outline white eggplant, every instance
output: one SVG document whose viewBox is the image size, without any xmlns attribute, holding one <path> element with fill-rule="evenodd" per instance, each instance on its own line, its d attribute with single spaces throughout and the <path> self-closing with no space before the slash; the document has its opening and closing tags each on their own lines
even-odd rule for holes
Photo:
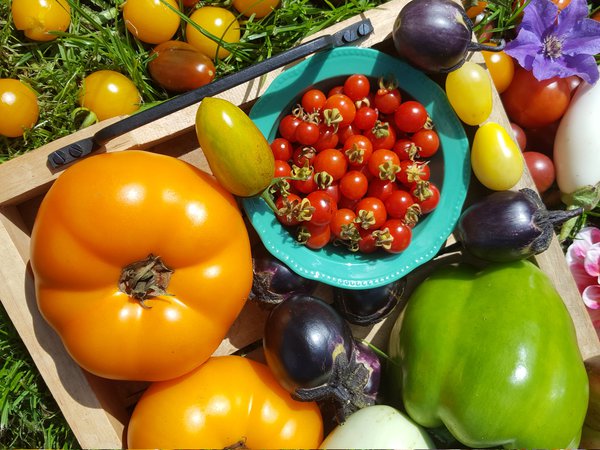
<svg viewBox="0 0 600 450">
<path fill-rule="evenodd" d="M 340 449 L 363 448 L 392 449 L 417 449 L 436 448 L 424 429 L 416 424 L 406 416 L 396 409 L 386 405 L 374 405 L 365 407 L 353 413 L 341 424 L 331 431 L 319 448 L 324 449 Z"/>
</svg>

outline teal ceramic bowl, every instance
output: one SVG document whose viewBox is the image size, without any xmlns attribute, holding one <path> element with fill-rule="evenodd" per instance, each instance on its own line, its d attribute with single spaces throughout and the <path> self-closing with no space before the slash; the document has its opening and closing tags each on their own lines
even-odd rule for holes
<svg viewBox="0 0 600 450">
<path fill-rule="evenodd" d="M 430 161 L 431 179 L 441 190 L 440 202 L 434 211 L 422 217 L 413 230 L 412 242 L 403 253 L 389 254 L 383 251 L 367 254 L 350 252 L 346 248 L 329 245 L 320 250 L 312 250 L 296 242 L 291 233 L 282 227 L 265 202 L 259 197 L 243 199 L 243 206 L 252 225 L 265 246 L 272 254 L 301 276 L 334 286 L 349 289 L 367 289 L 391 283 L 433 258 L 453 231 L 461 212 L 470 179 L 469 143 L 462 125 L 448 102 L 444 90 L 423 73 L 393 56 L 373 49 L 353 47 L 344 47 L 317 54 L 287 69 L 277 77 L 251 109 L 250 116 L 269 142 L 276 138 L 279 121 L 298 101 L 302 93 L 317 83 L 322 88 L 333 85 L 352 73 L 360 73 L 375 79 L 392 75 L 398 82 L 401 90 L 424 105 L 433 121 L 440 138 L 441 148 Z"/>
</svg>

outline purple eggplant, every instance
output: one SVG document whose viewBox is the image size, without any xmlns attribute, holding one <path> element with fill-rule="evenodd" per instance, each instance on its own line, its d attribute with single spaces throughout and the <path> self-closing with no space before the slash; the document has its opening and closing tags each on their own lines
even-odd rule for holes
<svg viewBox="0 0 600 450">
<path fill-rule="evenodd" d="M 554 227 L 573 217 L 580 215 L 584 209 L 548 211 L 538 194 L 533 190 L 525 188 L 518 191 L 500 191 L 492 193 L 471 205 L 461 214 L 455 232 L 458 245 L 469 253 L 483 260 L 500 262 L 524 259 L 540 253 L 547 249 L 554 234 Z"/>
<path fill-rule="evenodd" d="M 373 288 L 358 290 L 345 289 L 337 287 L 333 289 L 333 304 L 337 311 L 350 323 L 356 325 L 365 326 L 372 325 L 382 320 L 393 311 L 400 302 L 406 285 L 406 279 L 402 278 L 386 285 Z"/>
<path fill-rule="evenodd" d="M 326 402 L 333 401 L 336 405 L 338 421 L 343 421 L 346 416 L 359 409 L 374 403 L 378 387 L 381 368 L 376 355 L 370 355 L 371 350 L 359 348 L 355 342 L 350 327 L 334 308 L 318 297 L 303 295 L 287 299 L 273 308 L 266 321 L 263 342 L 264 353 L 267 363 L 282 386 L 297 400 Z"/>
<path fill-rule="evenodd" d="M 426 72 L 439 73 L 445 73 L 456 69 L 463 64 L 469 52 L 482 50 L 491 51 L 501 51 L 504 47 L 503 41 L 497 46 L 484 45 L 472 41 L 472 24 L 465 11 L 458 3 L 452 0 L 412 0 L 401 9 L 394 24 L 392 34 L 393 42 L 399 56 L 405 59 L 414 66 Z"/>
</svg>

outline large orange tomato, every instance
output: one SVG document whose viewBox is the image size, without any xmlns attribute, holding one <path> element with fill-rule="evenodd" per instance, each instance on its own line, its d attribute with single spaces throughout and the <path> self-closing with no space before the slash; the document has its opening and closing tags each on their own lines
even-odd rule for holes
<svg viewBox="0 0 600 450">
<path fill-rule="evenodd" d="M 144 393 L 135 407 L 128 426 L 127 443 L 129 448 L 263 448 L 317 448 L 323 439 L 323 422 L 316 402 L 301 402 L 292 399 L 290 395 L 276 380 L 267 365 L 238 356 L 212 357 L 196 370 L 177 379 L 152 384 Z"/>
<path fill-rule="evenodd" d="M 43 316 L 59 334 L 71 356 L 86 370 L 105 378 L 154 381 L 174 378 L 190 371 L 208 359 L 220 343 L 243 306 L 252 285 L 252 267 L 249 238 L 241 214 L 233 197 L 208 174 L 177 158 L 136 150 L 96 155 L 77 162 L 61 174 L 44 197 L 34 224 L 31 242 L 31 265 L 34 275 L 38 306 Z"/>
</svg>

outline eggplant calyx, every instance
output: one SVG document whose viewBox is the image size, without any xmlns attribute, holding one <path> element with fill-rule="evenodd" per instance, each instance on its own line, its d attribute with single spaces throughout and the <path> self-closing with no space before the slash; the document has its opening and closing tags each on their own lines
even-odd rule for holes
<svg viewBox="0 0 600 450">
<path fill-rule="evenodd" d="M 158 296 L 171 295 L 166 290 L 169 284 L 173 270 L 166 266 L 160 257 L 150 254 L 147 258 L 132 263 L 123 268 L 118 285 L 120 290 L 127 295 L 139 301 L 140 305 L 147 310 L 151 307 L 144 303 L 150 298 Z"/>
<path fill-rule="evenodd" d="M 365 365 L 356 361 L 353 350 L 350 359 L 345 351 L 340 351 L 334 360 L 332 374 L 330 379 L 326 384 L 311 388 L 297 388 L 292 395 L 293 398 L 300 401 L 321 401 L 331 399 L 336 403 L 336 419 L 339 423 L 343 423 L 348 416 L 354 412 L 367 406 L 374 404 L 374 399 L 366 394 L 364 391 L 369 381 L 369 371 Z"/>
<path fill-rule="evenodd" d="M 259 306 L 269 309 L 277 305 L 285 300 L 286 296 L 270 290 L 268 288 L 272 283 L 274 273 L 264 271 L 262 272 L 258 272 L 254 269 L 252 290 L 249 295 L 249 300 L 259 304 Z"/>
</svg>

